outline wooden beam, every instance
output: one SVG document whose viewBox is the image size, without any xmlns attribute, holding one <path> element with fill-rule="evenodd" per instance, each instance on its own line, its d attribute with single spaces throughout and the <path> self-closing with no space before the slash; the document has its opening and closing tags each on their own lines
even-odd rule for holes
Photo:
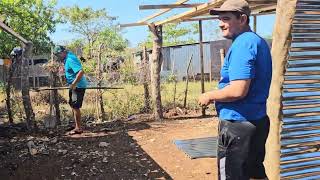
<svg viewBox="0 0 320 180">
<path fill-rule="evenodd" d="M 35 91 L 40 91 L 55 90 L 66 90 L 71 88 L 69 87 L 42 87 L 40 88 L 30 88 L 30 90 Z M 84 89 L 123 89 L 125 88 L 119 87 L 107 87 L 99 86 L 97 87 L 87 87 Z"/>
<path fill-rule="evenodd" d="M 269 11 L 267 12 L 271 11 L 275 11 L 277 6 L 276 4 L 272 4 L 270 5 L 265 5 L 255 6 L 251 8 L 251 12 L 253 12 L 250 14 L 260 14 L 258 13 Z"/>
<path fill-rule="evenodd" d="M 147 21 L 163 14 L 171 10 L 173 8 L 166 8 L 168 9 L 164 9 L 160 11 L 159 12 L 145 18 L 135 23 L 121 24 L 120 25 L 121 28 L 127 27 L 138 26 L 148 25 Z M 179 0 L 173 4 L 177 4 L 178 5 L 186 2 L 190 0 Z"/>
<path fill-rule="evenodd" d="M 139 22 L 141 23 L 138 22 L 136 23 L 132 23 L 124 24 L 120 24 L 120 28 L 131 27 L 136 26 L 140 26 L 149 25 L 145 22 Z"/>
<path fill-rule="evenodd" d="M 169 9 L 164 9 L 160 11 L 159 12 L 145 18 L 139 21 L 138 22 L 138 23 L 145 22 L 156 17 L 161 15 L 171 10 L 173 8 L 167 8 Z M 181 4 L 186 2 L 190 0 L 179 0 L 175 3 L 173 4 Z"/>
<path fill-rule="evenodd" d="M 148 27 L 152 34 L 153 38 L 153 44 L 152 57 L 150 62 L 151 78 L 151 95 L 153 107 L 153 111 L 154 117 L 157 120 L 162 120 L 163 116 L 160 86 L 160 75 L 162 60 L 162 53 L 161 51 L 163 42 L 162 37 L 162 26 L 155 26 L 152 22 Z"/>
<path fill-rule="evenodd" d="M 190 18 L 194 16 L 201 15 L 199 14 L 204 14 L 208 13 L 209 9 L 217 7 L 218 7 L 226 0 L 216 0 L 218 1 L 207 3 L 205 3 L 201 5 L 196 7 L 191 10 L 185 12 L 171 17 L 165 20 L 159 21 L 155 23 L 156 26 L 181 20 L 182 19 Z"/>
<path fill-rule="evenodd" d="M 6 32 L 12 35 L 21 41 L 25 44 L 27 44 L 30 42 L 28 41 L 17 33 L 12 29 L 5 24 L 1 21 L 0 22 L 0 28 L 4 30 Z"/>
<path fill-rule="evenodd" d="M 215 20 L 219 18 L 217 16 L 213 16 L 211 17 L 205 17 L 193 18 L 181 20 L 184 22 L 196 21 L 200 21 L 201 19 L 201 21 L 210 20 Z"/>
<path fill-rule="evenodd" d="M 141 5 L 139 6 L 139 10 L 157 9 L 165 9 L 172 8 L 170 9 L 175 8 L 190 8 L 198 6 L 204 3 L 195 3 L 193 4 L 170 4 L 154 5 Z"/>
<path fill-rule="evenodd" d="M 272 180 L 276 180 L 281 179 L 280 172 L 280 153 L 281 145 L 280 136 L 282 123 L 283 113 L 283 87 L 285 79 L 284 78 L 287 62 L 289 58 L 289 50 L 291 46 L 292 35 L 291 34 L 292 28 L 292 24 L 294 19 L 297 2 L 297 0 L 280 0 L 277 5 L 276 19 L 273 32 L 273 38 L 271 54 L 272 54 L 272 80 L 267 103 L 267 113 L 270 119 L 270 129 L 266 145 L 266 154 L 264 163 L 266 168 L 266 172 L 268 179 Z"/>
</svg>

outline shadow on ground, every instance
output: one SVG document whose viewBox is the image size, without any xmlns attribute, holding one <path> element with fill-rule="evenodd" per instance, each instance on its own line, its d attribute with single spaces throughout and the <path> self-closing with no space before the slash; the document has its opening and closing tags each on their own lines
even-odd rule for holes
<svg viewBox="0 0 320 180">
<path fill-rule="evenodd" d="M 45 131 L 32 134 L 28 134 L 23 127 L 18 128 L 0 125 L 0 179 L 56 179 L 108 179 L 112 180 L 117 179 L 172 179 L 168 173 L 157 164 L 137 143 L 127 132 L 133 130 L 139 130 L 151 128 L 146 122 L 138 122 L 117 120 L 103 124 L 91 124 L 82 135 L 66 135 L 66 128 L 59 128 L 51 132 Z M 31 141 L 34 143 L 34 155 L 31 155 L 30 150 L 26 144 Z"/>
</svg>

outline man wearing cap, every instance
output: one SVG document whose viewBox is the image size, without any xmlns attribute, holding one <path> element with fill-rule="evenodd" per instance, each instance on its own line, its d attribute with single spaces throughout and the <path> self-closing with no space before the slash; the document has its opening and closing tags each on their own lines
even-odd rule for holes
<svg viewBox="0 0 320 180">
<path fill-rule="evenodd" d="M 75 120 L 75 128 L 69 133 L 72 134 L 78 134 L 82 133 L 81 124 L 81 114 L 80 109 L 82 106 L 83 98 L 85 93 L 85 89 L 87 86 L 87 81 L 84 75 L 84 70 L 83 72 L 82 66 L 78 58 L 72 52 L 68 51 L 62 46 L 56 46 L 54 49 L 54 53 L 58 60 L 64 63 L 64 67 L 66 79 L 67 82 L 70 87 L 69 94 L 69 103 L 73 111 L 73 115 Z"/>
<path fill-rule="evenodd" d="M 269 119 L 266 113 L 266 101 L 268 96 L 272 73 L 272 66 L 270 50 L 266 41 L 250 30 L 249 22 L 250 10 L 248 3 L 243 0 L 227 0 L 218 8 L 210 10 L 210 15 L 219 15 L 219 26 L 224 37 L 233 41 L 226 56 L 221 69 L 221 79 L 218 86 L 218 90 L 210 91 L 199 96 L 199 104 L 206 106 L 214 101 L 219 118 L 218 163 L 218 171 L 219 179 L 236 180 L 261 179 L 266 179 L 265 169 L 263 165 L 265 154 L 265 145 L 269 130 Z"/>
</svg>

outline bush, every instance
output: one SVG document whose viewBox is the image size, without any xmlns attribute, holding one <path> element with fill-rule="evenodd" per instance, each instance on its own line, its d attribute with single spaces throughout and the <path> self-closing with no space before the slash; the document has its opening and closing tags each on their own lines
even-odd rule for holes
<svg viewBox="0 0 320 180">
<path fill-rule="evenodd" d="M 138 72 L 136 66 L 134 64 L 133 60 L 129 59 L 131 60 L 127 60 L 122 64 L 121 64 L 119 72 L 120 72 L 120 75 L 122 82 L 132 84 L 137 84 L 138 80 Z"/>
</svg>

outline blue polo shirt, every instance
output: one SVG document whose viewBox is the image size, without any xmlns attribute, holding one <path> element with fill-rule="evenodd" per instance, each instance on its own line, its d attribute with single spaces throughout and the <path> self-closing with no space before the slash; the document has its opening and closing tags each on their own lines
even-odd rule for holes
<svg viewBox="0 0 320 180">
<path fill-rule="evenodd" d="M 272 64 L 270 50 L 266 41 L 253 32 L 244 32 L 235 38 L 225 58 L 224 63 L 221 69 L 221 79 L 218 86 L 220 90 L 230 84 L 230 81 L 251 79 L 251 82 L 247 96 L 245 98 L 231 102 L 216 102 L 215 105 L 220 119 L 225 120 L 257 120 L 266 116 L 266 101 L 268 97 L 272 74 Z"/>
<path fill-rule="evenodd" d="M 68 51 L 65 60 L 64 68 L 65 66 L 65 72 L 66 80 L 69 85 L 71 85 L 74 80 L 75 80 L 76 76 L 81 69 L 82 71 L 82 66 L 78 58 L 72 53 Z M 79 82 L 77 83 L 77 87 L 80 88 L 86 88 L 87 86 L 87 81 L 84 75 L 83 75 Z"/>
</svg>

